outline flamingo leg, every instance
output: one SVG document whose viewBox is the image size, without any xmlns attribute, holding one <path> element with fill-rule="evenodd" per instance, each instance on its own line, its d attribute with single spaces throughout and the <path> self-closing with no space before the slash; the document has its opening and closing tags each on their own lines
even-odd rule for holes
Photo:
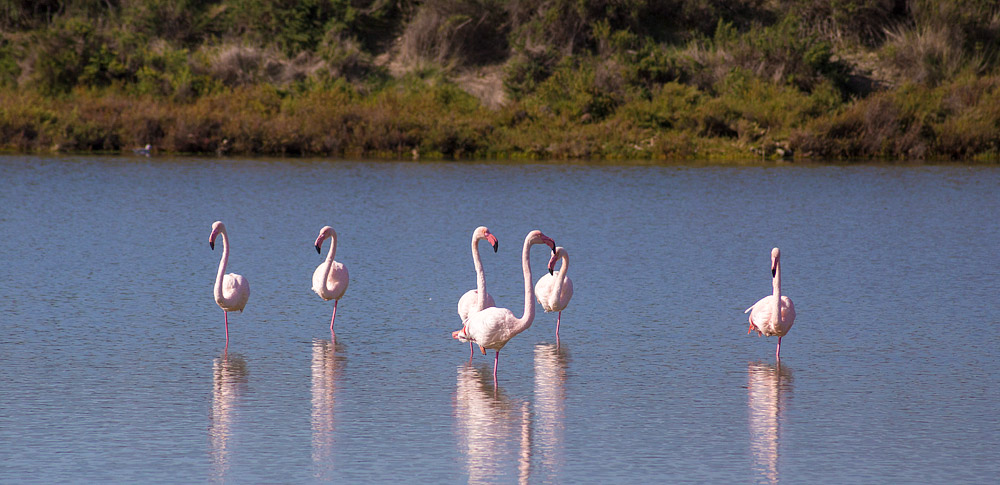
<svg viewBox="0 0 1000 485">
<path fill-rule="evenodd" d="M 331 334 L 332 339 L 335 339 L 335 334 L 333 329 L 334 325 L 335 318 L 337 310 L 337 306 L 339 302 L 339 300 L 335 300 L 335 305 L 331 320 L 330 328 Z"/>
<path fill-rule="evenodd" d="M 229 338 L 228 325 L 228 311 L 224 311 L 225 326 L 226 342 L 226 347 L 228 347 Z"/>
<path fill-rule="evenodd" d="M 493 375 L 494 384 L 496 384 L 497 380 L 497 373 L 499 354 L 499 348 L 496 352 L 495 357 L 495 361 Z"/>
<path fill-rule="evenodd" d="M 469 360 L 470 362 L 473 360 L 474 352 L 473 344 L 471 340 L 469 342 L 470 352 L 470 356 Z"/>
<path fill-rule="evenodd" d="M 776 360 L 779 360 L 780 362 L 780 353 L 781 337 L 779 337 L 776 352 Z"/>
<path fill-rule="evenodd" d="M 557 325 L 556 332 L 557 342 L 559 338 L 559 330 L 561 318 L 561 311 L 559 311 L 557 317 Z"/>
</svg>

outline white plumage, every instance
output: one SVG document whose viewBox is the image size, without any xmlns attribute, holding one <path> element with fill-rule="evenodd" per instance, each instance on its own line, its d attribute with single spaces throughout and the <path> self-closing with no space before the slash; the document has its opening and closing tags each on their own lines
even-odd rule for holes
<svg viewBox="0 0 1000 485">
<path fill-rule="evenodd" d="M 486 290 L 485 275 L 481 261 L 478 246 L 478 242 L 485 239 L 490 243 L 496 253 L 498 249 L 498 239 L 484 226 L 478 226 L 472 234 L 471 245 L 474 265 L 477 277 L 477 288 L 466 292 L 458 301 L 457 312 L 464 325 L 467 321 L 470 315 L 489 307 L 495 306 L 494 298 Z M 473 355 L 473 347 L 470 341 L 470 361 Z"/>
<path fill-rule="evenodd" d="M 549 274 L 543 275 L 535 285 L 535 294 L 544 311 L 549 312 L 558 312 L 556 333 L 557 345 L 559 340 L 559 329 L 561 318 L 561 311 L 566 308 L 573 294 L 573 284 L 567 273 L 568 269 L 568 252 L 561 246 L 556 248 L 548 264 Z M 558 272 L 553 273 L 556 264 L 561 258 L 562 264 Z"/>
<path fill-rule="evenodd" d="M 453 338 L 463 341 L 470 340 L 478 345 L 485 355 L 485 348 L 496 349 L 494 371 L 494 381 L 496 377 L 499 352 L 511 338 L 522 332 L 531 326 L 534 316 L 534 290 L 532 284 L 530 264 L 530 246 L 537 244 L 545 244 L 554 250 L 555 246 L 554 241 L 536 229 L 526 236 L 522 251 L 522 266 L 525 289 L 525 301 L 524 312 L 521 318 L 516 318 L 511 310 L 497 307 L 487 308 L 470 316 L 465 326 L 452 334 Z"/>
<path fill-rule="evenodd" d="M 250 295 L 249 281 L 241 275 L 233 273 L 225 274 L 230 251 L 228 235 L 224 224 L 220 221 L 215 221 L 212 226 L 212 230 L 209 241 L 211 247 L 214 251 L 214 244 L 217 236 L 222 235 L 223 253 L 221 258 L 213 291 L 215 301 L 224 311 L 227 347 L 228 347 L 228 311 L 243 311 Z"/>
<path fill-rule="evenodd" d="M 781 294 L 781 276 L 780 253 L 779 248 L 773 248 L 771 255 L 772 287 L 774 293 L 761 299 L 743 313 L 750 312 L 748 334 L 756 330 L 758 335 L 775 336 L 779 338 L 775 357 L 780 359 L 780 350 L 781 338 L 786 335 L 792 326 L 796 315 L 793 303 L 788 297 Z"/>
<path fill-rule="evenodd" d="M 335 305 L 331 319 L 330 328 L 332 338 L 336 338 L 333 328 L 339 300 L 345 293 L 349 283 L 349 274 L 345 265 L 335 260 L 337 245 L 337 234 L 331 226 L 324 226 L 320 231 L 314 243 L 317 253 L 321 253 L 321 248 L 324 240 L 331 239 L 330 249 L 326 258 L 314 271 L 312 278 L 312 290 L 318 294 L 324 301 L 335 300 Z"/>
</svg>

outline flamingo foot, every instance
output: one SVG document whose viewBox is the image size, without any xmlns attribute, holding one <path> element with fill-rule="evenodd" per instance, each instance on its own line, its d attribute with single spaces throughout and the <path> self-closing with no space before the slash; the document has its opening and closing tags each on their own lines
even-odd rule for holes
<svg viewBox="0 0 1000 485">
<path fill-rule="evenodd" d="M 486 355 L 484 347 L 480 345 L 480 347 L 479 345 L 481 351 L 483 355 Z"/>
</svg>

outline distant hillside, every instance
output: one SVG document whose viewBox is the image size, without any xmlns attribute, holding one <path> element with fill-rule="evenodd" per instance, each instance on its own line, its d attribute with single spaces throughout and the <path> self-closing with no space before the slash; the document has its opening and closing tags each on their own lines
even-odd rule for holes
<svg viewBox="0 0 1000 485">
<path fill-rule="evenodd" d="M 692 159 L 777 157 L 995 160 L 1000 152 L 1000 8 L 994 0 L 789 0 L 537 1 L 441 0 L 419 1 L 273 0 L 6 0 L 0 6 L 0 150 L 117 152 L 150 143 L 158 152 L 327 156 Z"/>
</svg>

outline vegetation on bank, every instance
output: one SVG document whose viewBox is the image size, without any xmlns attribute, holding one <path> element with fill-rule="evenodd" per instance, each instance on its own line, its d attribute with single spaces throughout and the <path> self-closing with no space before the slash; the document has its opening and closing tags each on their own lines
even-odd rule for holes
<svg viewBox="0 0 1000 485">
<path fill-rule="evenodd" d="M 480 158 L 725 159 L 773 157 L 996 160 L 1000 154 L 1000 9 L 994 0 L 597 0 L 374 0 L 0 0 L 0 151 L 118 152 L 150 143 L 157 152 L 371 157 Z"/>
</svg>

